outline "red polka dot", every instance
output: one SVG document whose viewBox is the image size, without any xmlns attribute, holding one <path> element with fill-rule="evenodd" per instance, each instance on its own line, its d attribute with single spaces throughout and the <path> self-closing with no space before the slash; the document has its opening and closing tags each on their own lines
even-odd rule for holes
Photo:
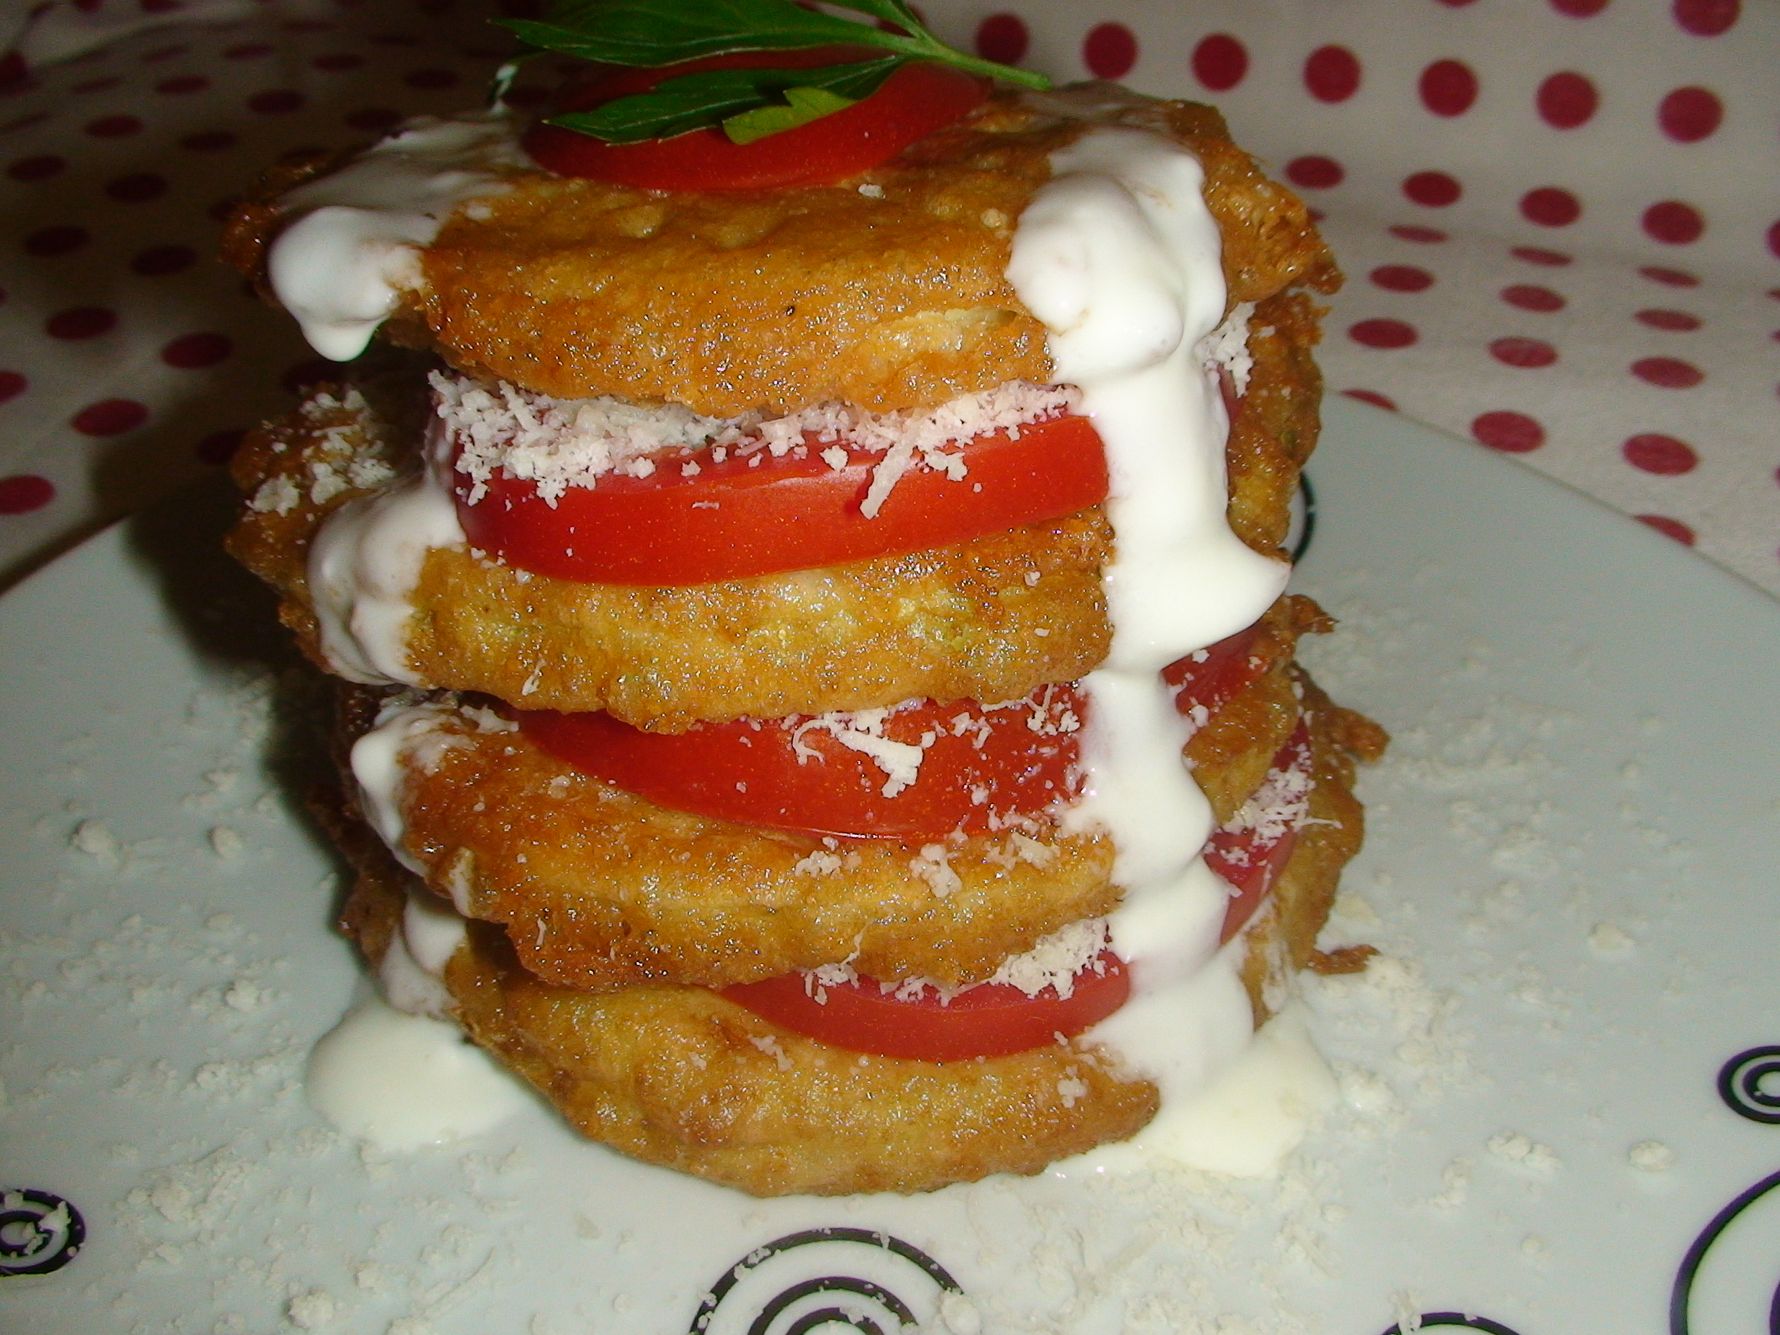
<svg viewBox="0 0 1780 1335">
<path fill-rule="evenodd" d="M 1592 17 L 1606 7 L 1608 0 L 1550 0 L 1553 9 L 1566 16 L 1576 18 Z"/>
<path fill-rule="evenodd" d="M 1683 87 L 1668 93 L 1659 105 L 1657 115 L 1658 123 L 1664 134 L 1679 142 L 1695 142 L 1707 138 L 1717 130 L 1722 122 L 1724 110 L 1719 98 L 1708 89 L 1697 87 Z"/>
<path fill-rule="evenodd" d="M 1647 473 L 1666 476 L 1680 475 L 1691 471 L 1698 465 L 1698 455 L 1692 447 L 1673 437 L 1658 433 L 1644 433 L 1630 437 L 1623 443 L 1622 454 L 1631 465 Z"/>
<path fill-rule="evenodd" d="M 1548 186 L 1536 188 L 1523 195 L 1519 205 L 1522 215 L 1530 221 L 1541 226 L 1566 226 L 1576 221 L 1581 215 L 1582 207 L 1576 196 L 1569 191 L 1560 187 Z"/>
<path fill-rule="evenodd" d="M 161 358 L 168 365 L 182 369 L 197 369 L 212 366 L 226 359 L 233 350 L 232 341 L 225 335 L 213 332 L 199 332 L 180 336 L 167 343 L 161 350 Z"/>
<path fill-rule="evenodd" d="M 403 84 L 418 90 L 434 90 L 458 86 L 461 81 L 459 74 L 455 71 L 449 69 L 433 67 L 426 67 L 410 71 L 403 77 Z"/>
<path fill-rule="evenodd" d="M 1361 345 L 1378 349 L 1396 349 L 1413 345 L 1418 337 L 1416 329 L 1405 321 L 1387 318 L 1370 318 L 1354 323 L 1348 330 L 1350 338 Z"/>
<path fill-rule="evenodd" d="M 1397 411 L 1397 404 L 1384 394 L 1372 390 L 1356 388 L 1351 388 L 1341 392 L 1347 397 L 1390 411 Z"/>
<path fill-rule="evenodd" d="M 227 463 L 237 450 L 246 433 L 244 429 L 237 428 L 218 431 L 206 436 L 197 443 L 195 453 L 199 460 L 209 465 L 219 465 Z"/>
<path fill-rule="evenodd" d="M 15 160 L 8 167 L 8 176 L 23 183 L 31 183 L 49 179 L 61 174 L 67 167 L 67 160 L 59 155 L 39 154 Z"/>
<path fill-rule="evenodd" d="M 0 372 L 0 403 L 4 403 L 22 394 L 28 386 L 28 380 L 23 374 L 15 371 L 5 370 Z"/>
<path fill-rule="evenodd" d="M 135 116 L 124 114 L 114 114 L 95 119 L 85 124 L 84 131 L 91 136 L 101 138 L 118 138 L 130 136 L 139 133 L 144 127 L 143 122 Z"/>
<path fill-rule="evenodd" d="M 365 62 L 364 57 L 352 52 L 330 52 L 315 57 L 311 62 L 312 67 L 321 72 L 341 72 L 361 68 Z M 990 59 L 1003 59 L 996 56 L 989 56 Z"/>
<path fill-rule="evenodd" d="M 1478 93 L 1478 80 L 1469 66 L 1458 60 L 1444 59 L 1432 63 L 1423 70 L 1419 80 L 1419 90 L 1422 102 L 1434 114 L 1447 117 L 1463 114 L 1474 104 Z"/>
<path fill-rule="evenodd" d="M 1690 526 L 1671 517 L 1654 514 L 1640 514 L 1635 516 L 1638 521 L 1676 541 L 1690 547 L 1696 543 L 1696 534 Z"/>
<path fill-rule="evenodd" d="M 1025 20 L 1013 13 L 998 13 L 985 18 L 978 26 L 975 35 L 975 46 L 978 54 L 987 59 L 1007 64 L 1016 64 L 1023 60 L 1030 46 L 1030 32 Z"/>
<path fill-rule="evenodd" d="M 1511 255 L 1524 262 L 1545 267 L 1562 267 L 1573 263 L 1573 257 L 1565 253 L 1545 248 L 1525 246 L 1517 246 L 1510 249 Z"/>
<path fill-rule="evenodd" d="M 1573 71 L 1562 71 L 1553 74 L 1542 82 L 1536 94 L 1536 107 L 1541 118 L 1555 129 L 1572 129 L 1587 123 L 1598 110 L 1599 94 L 1589 77 Z"/>
<path fill-rule="evenodd" d="M 246 60 L 262 58 L 273 54 L 276 48 L 269 44 L 256 42 L 238 44 L 225 49 L 223 53 L 226 58 L 234 60 Z"/>
<path fill-rule="evenodd" d="M 1639 310 L 1634 317 L 1639 321 L 1649 327 L 1670 332 L 1689 332 L 1699 329 L 1702 323 L 1699 318 L 1691 314 L 1677 310 L 1652 308 Z"/>
<path fill-rule="evenodd" d="M 55 487 L 48 479 L 39 475 L 21 474 L 0 478 L 0 514 L 22 514 L 41 509 L 55 497 Z"/>
<path fill-rule="evenodd" d="M 1776 258 L 1780 258 L 1780 221 L 1776 221 L 1769 228 L 1767 234 L 1768 249 Z"/>
<path fill-rule="evenodd" d="M 1684 31 L 1697 36 L 1716 36 L 1722 34 L 1736 23 L 1740 15 L 1740 0 L 1674 0 L 1672 11 L 1676 22 Z"/>
<path fill-rule="evenodd" d="M 1643 266 L 1637 271 L 1644 277 L 1665 286 L 1689 288 L 1698 286 L 1701 280 L 1693 274 L 1682 270 L 1659 266 Z"/>
<path fill-rule="evenodd" d="M 1502 289 L 1498 295 L 1505 303 L 1518 309 L 1539 313 L 1550 313 L 1562 310 L 1567 303 L 1562 295 L 1546 287 L 1529 284 L 1513 284 Z"/>
<path fill-rule="evenodd" d="M 1374 284 L 1387 290 L 1402 292 L 1420 292 L 1434 284 L 1434 276 L 1425 270 L 1415 266 L 1394 264 L 1380 266 L 1372 270 L 1368 277 Z"/>
<path fill-rule="evenodd" d="M 1417 204 L 1429 207 L 1445 207 L 1454 203 L 1461 197 L 1462 189 L 1460 182 L 1446 172 L 1435 170 L 1426 170 L 1412 174 L 1403 181 L 1402 188 L 1406 197 Z"/>
<path fill-rule="evenodd" d="M 1191 63 L 1195 76 L 1205 88 L 1215 91 L 1227 91 L 1235 87 L 1245 76 L 1249 62 L 1248 52 L 1240 41 L 1229 34 L 1218 33 L 1209 35 L 1198 43 L 1192 54 Z"/>
<path fill-rule="evenodd" d="M 105 334 L 116 326 L 118 319 L 116 312 L 106 307 L 89 306 L 65 309 L 52 315 L 45 320 L 45 332 L 52 338 L 68 341 L 79 341 Z"/>
<path fill-rule="evenodd" d="M 1689 244 L 1697 240 L 1705 230 L 1705 221 L 1697 209 L 1682 201 L 1669 200 L 1651 205 L 1642 215 L 1641 225 L 1646 235 L 1664 244 Z"/>
<path fill-rule="evenodd" d="M 1538 421 L 1524 414 L 1506 410 L 1495 410 L 1481 414 L 1472 421 L 1471 428 L 1473 437 L 1481 443 L 1497 450 L 1512 453 L 1525 453 L 1539 448 L 1545 442 L 1545 431 Z"/>
<path fill-rule="evenodd" d="M 1493 340 L 1489 346 L 1490 355 L 1502 364 L 1519 369 L 1538 369 L 1554 364 L 1558 359 L 1557 351 L 1548 343 L 1542 340 L 1520 336 L 1508 336 Z"/>
<path fill-rule="evenodd" d="M 1103 22 L 1095 26 L 1087 33 L 1083 43 L 1083 61 L 1088 70 L 1098 78 L 1117 79 L 1126 75 L 1136 64 L 1138 53 L 1137 39 L 1128 26 L 1117 22 Z"/>
<path fill-rule="evenodd" d="M 52 258 L 66 254 L 85 246 L 91 238 L 86 229 L 73 224 L 62 224 L 39 229 L 26 235 L 23 241 L 23 247 L 27 254 L 40 258 Z"/>
<path fill-rule="evenodd" d="M 1662 388 L 1681 389 L 1694 387 L 1704 380 L 1704 373 L 1690 363 L 1678 359 L 1665 357 L 1651 357 L 1641 359 L 1633 363 L 1630 369 L 1633 375 L 1651 385 Z"/>
<path fill-rule="evenodd" d="M 1337 45 L 1325 45 L 1312 52 L 1306 60 L 1303 71 L 1304 82 L 1311 95 L 1321 101 L 1334 103 L 1346 100 L 1358 90 L 1361 80 L 1361 65 L 1357 57 L 1345 47 Z"/>
<path fill-rule="evenodd" d="M 196 262 L 196 253 L 191 247 L 178 244 L 167 244 L 149 247 L 135 255 L 130 262 L 131 271 L 143 277 L 159 277 L 183 271 Z"/>
<path fill-rule="evenodd" d="M 247 107 L 258 115 L 280 115 L 289 114 L 302 108 L 307 100 L 302 93 L 293 89 L 271 89 L 254 94 L 247 99 Z"/>
<path fill-rule="evenodd" d="M 162 196 L 168 190 L 168 181 L 157 173 L 141 172 L 118 177 L 106 183 L 105 192 L 109 198 L 121 203 L 134 203 L 149 202 Z"/>
<path fill-rule="evenodd" d="M 1391 225 L 1389 233 L 1399 239 L 1419 244 L 1431 244 L 1445 242 L 1448 238 L 1447 233 L 1439 229 L 1422 225 L 1408 224 Z"/>
<path fill-rule="evenodd" d="M 141 403 L 130 399 L 113 398 L 96 402 L 79 411 L 71 420 L 75 429 L 85 436 L 109 437 L 130 431 L 141 425 L 148 418 L 148 408 Z"/>
<path fill-rule="evenodd" d="M 1339 185 L 1344 178 L 1344 170 L 1338 162 L 1326 156 L 1316 155 L 1305 155 L 1291 160 L 1285 167 L 1285 176 L 1293 184 L 1304 189 L 1324 189 Z"/>
<path fill-rule="evenodd" d="M 210 87 L 210 80 L 201 74 L 185 74 L 168 78 L 157 83 L 154 88 L 159 94 L 176 96 L 191 94 L 204 91 Z"/>
</svg>

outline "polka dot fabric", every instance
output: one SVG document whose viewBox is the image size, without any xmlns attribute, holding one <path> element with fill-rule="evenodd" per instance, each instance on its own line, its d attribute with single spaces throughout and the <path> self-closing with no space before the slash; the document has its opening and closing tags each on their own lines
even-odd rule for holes
<svg viewBox="0 0 1780 1335">
<path fill-rule="evenodd" d="M 142 508 L 222 464 L 246 427 L 288 403 L 282 388 L 315 359 L 286 320 L 275 319 L 216 258 L 220 217 L 231 198 L 286 152 L 362 141 L 406 114 L 450 111 L 473 103 L 509 44 L 479 6 L 421 3 L 364 5 L 83 0 L 21 7 L 0 28 L 11 49 L 0 66 L 0 585 L 13 579 L 111 518 Z"/>
<path fill-rule="evenodd" d="M 1016 29 L 1029 62 L 1065 77 L 1091 76 L 1116 24 L 1130 58 L 1124 80 L 1146 92 L 1208 100 L 1223 109 L 1238 139 L 1290 182 L 1316 210 L 1349 278 L 1332 306 L 1321 356 L 1330 390 L 1419 419 L 1502 452 L 1590 494 L 1780 594 L 1780 190 L 1780 92 L 1768 54 L 1780 49 L 1780 9 L 1725 0 L 1351 0 L 1337 7 L 1305 0 L 1257 8 L 1238 0 L 1203 0 L 1189 7 L 1132 4 L 1086 22 L 1061 6 L 992 7 L 948 30 L 954 38 Z"/>
<path fill-rule="evenodd" d="M 1726 0 L 1320 0 L 1203 0 L 1186 7 L 1137 0 L 1093 6 L 927 0 L 922 12 L 948 40 L 1067 79 L 1100 77 L 1220 105 L 1239 137 L 1316 208 L 1350 278 L 1331 310 L 1322 358 L 1331 391 L 1423 420 L 1567 482 L 1780 594 L 1780 160 L 1779 7 Z M 109 518 L 148 504 L 225 461 L 243 429 L 326 368 L 215 259 L 218 220 L 229 198 L 282 153 L 376 137 L 404 116 L 472 105 L 508 44 L 486 21 L 496 0 L 51 0 L 0 15 L 0 583 Z"/>
</svg>

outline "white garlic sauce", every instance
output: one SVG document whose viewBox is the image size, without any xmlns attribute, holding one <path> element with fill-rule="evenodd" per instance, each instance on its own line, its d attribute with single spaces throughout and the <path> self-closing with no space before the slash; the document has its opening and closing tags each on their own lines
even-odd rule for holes
<svg viewBox="0 0 1780 1335">
<path fill-rule="evenodd" d="M 333 671 L 349 680 L 369 684 L 423 684 L 409 662 L 407 648 L 413 597 L 428 553 L 435 548 L 461 548 L 467 545 L 448 478 L 452 443 L 437 416 L 429 419 L 420 467 L 388 488 L 344 502 L 326 517 L 313 538 L 307 560 L 307 579 L 322 652 Z"/>
<path fill-rule="evenodd" d="M 1189 733 L 1158 673 L 1166 664 L 1253 623 L 1283 591 L 1289 570 L 1243 545 L 1228 525 L 1224 448 L 1229 424 L 1205 350 L 1223 318 L 1226 299 L 1219 230 L 1203 199 L 1204 169 L 1187 149 L 1145 129 L 1101 125 L 1052 156 L 1052 176 L 1018 219 L 1007 276 L 1021 300 L 1045 325 L 1057 379 L 1077 387 L 1106 448 L 1110 480 L 1106 512 L 1115 534 L 1115 557 L 1103 578 L 1114 633 L 1108 659 L 1084 679 L 1088 722 L 1083 739 L 1084 798 L 1070 814 L 1074 826 L 1104 828 L 1118 848 L 1114 872 L 1125 897 L 1108 922 L 1112 947 L 1131 967 L 1132 1000 L 1086 1035 L 1161 1088 L 1163 1109 L 1136 1141 L 1105 1158 L 1130 1161 L 1132 1147 L 1186 1160 L 1242 1161 L 1246 1152 L 1205 1144 L 1208 1123 L 1196 1098 L 1235 1063 L 1253 1039 L 1250 1004 L 1239 976 L 1241 942 L 1218 949 L 1229 888 L 1199 858 L 1214 819 L 1182 756 Z"/>
<path fill-rule="evenodd" d="M 378 969 L 379 993 L 365 996 L 312 1049 L 305 1073 L 305 1092 L 312 1106 L 338 1130 L 384 1152 L 398 1152 L 445 1144 L 491 1128 L 529 1105 L 525 1088 L 481 1049 L 472 1044 L 449 1015 L 451 999 L 443 980 L 446 965 L 466 937 L 465 919 L 418 884 L 409 890 L 404 910 Z"/>
<path fill-rule="evenodd" d="M 296 318 L 310 344 L 324 357 L 343 362 L 363 353 L 378 326 L 396 309 L 400 293 L 420 284 L 419 250 L 435 238 L 446 217 L 467 200 L 501 191 L 505 174 L 531 166 L 518 144 L 512 114 L 498 109 L 448 118 L 418 117 L 338 168 L 285 192 L 280 202 L 293 218 L 270 245 L 267 273 L 277 300 Z"/>
</svg>

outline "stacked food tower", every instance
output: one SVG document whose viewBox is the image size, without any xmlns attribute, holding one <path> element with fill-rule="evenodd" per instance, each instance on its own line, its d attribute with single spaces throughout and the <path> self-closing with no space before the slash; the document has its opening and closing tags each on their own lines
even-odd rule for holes
<svg viewBox="0 0 1780 1335">
<path fill-rule="evenodd" d="M 339 688 L 340 795 L 326 821 L 357 873 L 343 919 L 396 1007 L 452 1019 L 590 1137 L 631 1155 L 760 1193 L 928 1189 L 1132 1140 L 1166 1154 L 1177 1117 L 1241 1055 L 1303 967 L 1354 964 L 1315 945 L 1341 870 L 1361 839 L 1352 763 L 1383 745 L 1375 726 L 1329 703 L 1293 661 L 1297 638 L 1328 620 L 1285 587 L 1289 502 L 1318 431 L 1317 305 L 1340 277 L 1299 200 L 1264 177 L 1210 109 L 1094 85 L 1042 92 L 992 81 L 964 58 L 894 59 L 862 84 L 829 73 L 879 58 L 825 47 L 761 53 L 743 44 L 671 70 L 604 69 L 569 95 L 561 124 L 529 124 L 509 110 L 413 123 L 357 155 L 281 168 L 232 219 L 226 249 L 332 358 L 352 358 L 377 331 L 396 349 L 251 435 L 234 468 L 247 502 L 230 550 L 280 592 L 282 618 Z M 658 137 L 586 124 L 711 77 L 773 84 L 765 111 Z M 533 24 L 521 36 L 560 46 L 561 25 Z"/>
</svg>

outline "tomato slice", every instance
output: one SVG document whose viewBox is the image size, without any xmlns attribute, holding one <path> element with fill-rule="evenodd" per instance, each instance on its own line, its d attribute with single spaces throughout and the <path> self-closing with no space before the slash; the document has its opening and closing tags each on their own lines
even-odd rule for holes
<svg viewBox="0 0 1780 1335">
<path fill-rule="evenodd" d="M 825 986 L 806 973 L 790 974 L 722 989 L 723 996 L 781 1026 L 837 1048 L 892 1057 L 944 1062 L 1005 1055 L 1033 1049 L 1082 1032 L 1119 1009 L 1130 996 L 1130 976 L 1122 960 L 1104 949 L 1091 966 L 1075 975 L 1067 998 L 1051 987 L 1031 996 L 1008 984 L 984 984 L 965 989 L 946 1001 L 933 988 L 888 989 L 868 977 Z M 1273 889 L 1297 842 L 1303 816 L 1290 797 L 1310 781 L 1312 755 L 1308 727 L 1302 721 L 1276 757 L 1259 799 L 1265 803 L 1270 789 L 1277 791 L 1279 806 L 1259 820 L 1229 824 L 1213 833 L 1203 853 L 1207 864 L 1232 887 L 1219 941 L 1228 942 L 1248 923 Z"/>
<path fill-rule="evenodd" d="M 1219 939 L 1227 943 L 1247 924 L 1272 890 L 1297 844 L 1302 818 L 1292 819 L 1289 794 L 1309 784 L 1313 760 L 1308 725 L 1302 721 L 1274 758 L 1268 779 L 1256 799 L 1266 804 L 1271 789 L 1286 797 L 1280 809 L 1249 825 L 1228 824 L 1212 833 L 1203 854 L 1207 865 L 1230 885 L 1232 893 Z"/>
<path fill-rule="evenodd" d="M 1254 652 L 1260 629 L 1258 623 L 1168 665 L 1162 671 L 1163 680 L 1174 690 L 1177 710 L 1187 716 L 1209 717 L 1262 674 L 1270 663 Z"/>
<path fill-rule="evenodd" d="M 644 189 L 671 191 L 748 191 L 824 185 L 850 178 L 891 159 L 911 144 L 960 119 L 989 98 L 990 81 L 931 61 L 901 64 L 876 91 L 852 105 L 793 128 L 746 144 L 733 143 L 719 128 L 699 129 L 669 138 L 626 144 L 611 143 L 542 122 L 523 135 L 523 147 L 540 166 L 559 175 L 596 178 Z M 677 74 L 722 67 L 792 67 L 846 62 L 855 54 L 820 48 L 814 51 L 751 52 L 652 70 L 610 70 L 568 93 L 559 110 L 585 110 L 623 95 L 639 92 Z"/>
<path fill-rule="evenodd" d="M 956 831 L 974 835 L 995 827 L 998 817 L 1034 814 L 1079 794 L 1077 729 L 1086 716 L 1087 703 L 1074 683 L 1040 688 L 1021 701 L 989 707 L 973 702 L 909 702 L 884 713 L 878 729 L 893 751 L 919 745 L 922 755 L 911 782 L 895 782 L 895 756 L 888 766 L 873 759 L 871 738 L 854 733 L 851 747 L 837 735 L 842 729 L 799 715 L 776 719 L 700 723 L 676 735 L 643 731 L 603 713 L 517 712 L 519 725 L 534 744 L 575 768 L 667 808 L 707 817 L 816 835 L 855 838 L 938 839 Z M 1257 633 L 1252 627 L 1172 665 L 1165 672 L 1181 713 L 1213 712 L 1260 675 L 1268 663 L 1250 652 Z"/>
<path fill-rule="evenodd" d="M 804 717 L 699 724 L 680 734 L 646 733 L 602 713 L 522 712 L 518 720 L 529 739 L 561 760 L 662 806 L 710 817 L 825 836 L 919 839 L 991 830 L 999 817 L 1037 812 L 1078 792 L 1075 732 L 1081 716 L 1082 698 L 1072 686 L 1043 687 L 1023 701 L 988 708 L 973 702 L 914 702 L 884 712 L 872 731 Z"/>
<path fill-rule="evenodd" d="M 668 450 L 648 477 L 607 473 L 593 486 L 570 486 L 553 504 L 540 497 L 533 482 L 495 473 L 474 505 L 469 478 L 453 473 L 458 515 L 470 544 L 524 570 L 572 581 L 652 585 L 694 584 L 807 568 L 946 545 L 1075 513 L 1105 499 L 1108 482 L 1103 444 L 1088 418 L 1059 416 L 977 436 L 960 447 L 966 473 L 958 480 L 923 464 L 907 469 L 870 518 L 860 510 L 883 454 L 806 436 L 804 448 L 775 456 L 765 450 L 729 449 L 719 461 L 708 451 Z M 838 469 L 823 457 L 838 447 L 847 455 Z"/>
<path fill-rule="evenodd" d="M 723 996 L 782 1027 L 841 1049 L 890 1057 L 945 1062 L 1000 1056 L 1038 1048 L 1080 1033 L 1118 1010 L 1130 995 L 1130 977 L 1122 961 L 1108 949 L 1074 977 L 1067 998 L 1050 986 L 1031 996 L 1011 984 L 987 983 L 966 988 L 946 1000 L 932 987 L 886 991 L 877 981 L 863 978 L 835 985 L 820 985 L 807 974 L 791 974 L 722 989 Z"/>
</svg>

